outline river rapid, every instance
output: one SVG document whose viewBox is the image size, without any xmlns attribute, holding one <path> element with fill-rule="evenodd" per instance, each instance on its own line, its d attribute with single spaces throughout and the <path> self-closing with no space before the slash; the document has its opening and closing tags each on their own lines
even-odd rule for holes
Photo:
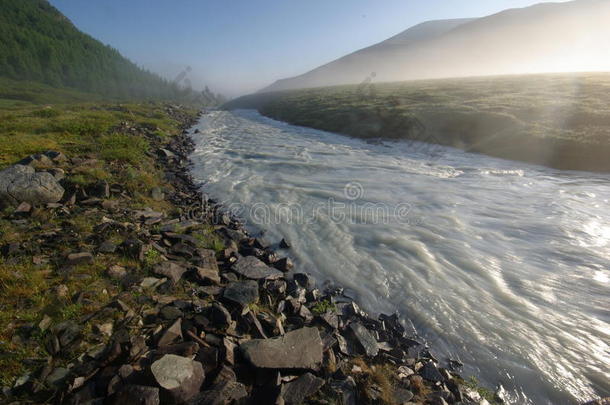
<svg viewBox="0 0 610 405">
<path fill-rule="evenodd" d="M 244 219 L 252 231 L 266 230 L 264 238 L 275 243 L 285 237 L 292 247 L 283 253 L 291 257 L 299 271 L 313 273 L 321 284 L 326 280 L 342 286 L 371 314 L 399 312 L 431 346 L 442 366 L 448 357 L 464 362 L 463 376 L 473 375 L 490 388 L 502 383 L 512 404 L 574 404 L 602 395 L 610 396 L 610 174 L 567 172 L 493 158 L 444 147 L 416 143 L 383 141 L 374 143 L 274 121 L 253 111 L 210 111 L 191 131 L 197 147 L 192 155 L 193 175 L 207 193 Z"/>
</svg>

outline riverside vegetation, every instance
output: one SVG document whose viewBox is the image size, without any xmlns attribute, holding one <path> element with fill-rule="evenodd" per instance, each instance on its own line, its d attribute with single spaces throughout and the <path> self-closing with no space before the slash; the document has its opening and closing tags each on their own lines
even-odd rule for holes
<svg viewBox="0 0 610 405">
<path fill-rule="evenodd" d="M 361 84 L 255 94 L 239 98 L 226 104 L 226 108 L 254 108 L 264 115 L 293 124 L 364 138 L 381 138 L 411 140 L 444 145 L 497 157 L 528 162 L 561 169 L 600 171 L 610 171 L 610 161 L 606 158 L 610 153 L 610 75 L 601 73 L 514 76 L 380 83 L 375 83 L 372 77 Z"/>
</svg>

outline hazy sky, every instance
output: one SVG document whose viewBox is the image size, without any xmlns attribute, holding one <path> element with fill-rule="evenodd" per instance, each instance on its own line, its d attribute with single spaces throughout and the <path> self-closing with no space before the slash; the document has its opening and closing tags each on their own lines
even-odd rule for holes
<svg viewBox="0 0 610 405">
<path fill-rule="evenodd" d="M 278 79 L 298 75 L 351 52 L 383 40 L 423 21 L 437 19 L 484 16 L 508 8 L 528 6 L 540 2 L 533 0 L 328 0 L 181 0 L 177 1 L 155 0 L 102 0 L 94 1 L 72 0 L 50 0 L 50 2 L 71 19 L 77 27 L 115 48 L 136 63 L 169 78 L 174 78 L 189 65 L 193 69 L 189 76 L 195 88 L 207 84 L 214 90 L 232 96 L 255 91 Z"/>
</svg>

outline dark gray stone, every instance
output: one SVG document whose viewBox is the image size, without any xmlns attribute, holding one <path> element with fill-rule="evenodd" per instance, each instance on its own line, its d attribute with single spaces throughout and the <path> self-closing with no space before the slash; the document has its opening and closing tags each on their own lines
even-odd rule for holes
<svg viewBox="0 0 610 405">
<path fill-rule="evenodd" d="M 237 262 L 232 267 L 233 271 L 247 278 L 256 280 L 261 279 L 277 279 L 283 277 L 283 273 L 266 265 L 266 264 L 253 256 L 240 257 Z"/>
<path fill-rule="evenodd" d="M 182 339 L 182 324 L 181 319 L 178 319 L 163 333 L 158 342 L 158 346 L 165 346 L 173 343 L 177 340 Z"/>
<path fill-rule="evenodd" d="M 283 272 L 287 272 L 291 270 L 294 266 L 292 261 L 290 258 L 284 257 L 274 262 L 273 265 L 274 267 Z"/>
<path fill-rule="evenodd" d="M 286 384 L 282 387 L 282 395 L 286 404 L 300 404 L 307 398 L 314 394 L 323 386 L 325 382 L 323 379 L 319 378 L 308 372 L 293 381 Z"/>
<path fill-rule="evenodd" d="M 307 327 L 287 333 L 283 336 L 271 339 L 256 339 L 244 342 L 239 346 L 244 356 L 253 366 L 261 368 L 284 369 L 291 369 L 295 368 L 308 369 L 316 369 L 322 361 L 323 357 L 323 345 L 318 330 L 314 328 Z"/>
<path fill-rule="evenodd" d="M 224 298 L 238 304 L 245 306 L 252 304 L 258 301 L 259 297 L 258 282 L 251 280 L 246 281 L 240 281 L 234 282 L 228 285 L 225 289 L 223 295 Z"/>
<path fill-rule="evenodd" d="M 302 287 L 308 291 L 310 291 L 314 289 L 316 285 L 316 281 L 314 277 L 307 273 L 295 273 L 294 276 L 294 280 Z"/>
<path fill-rule="evenodd" d="M 222 305 L 218 303 L 214 303 L 210 309 L 209 315 L 212 322 L 218 329 L 225 329 L 230 326 L 232 320 L 231 315 L 227 309 Z"/>
<path fill-rule="evenodd" d="M 359 322 L 349 324 L 349 328 L 352 334 L 359 346 L 367 356 L 373 357 L 376 356 L 379 350 L 377 342 L 375 338 L 371 332 Z"/>
<path fill-rule="evenodd" d="M 422 368 L 419 372 L 419 373 L 422 377 L 426 379 L 434 382 L 438 382 L 443 381 L 443 378 L 441 374 L 435 364 L 431 361 L 428 361 Z"/>
</svg>

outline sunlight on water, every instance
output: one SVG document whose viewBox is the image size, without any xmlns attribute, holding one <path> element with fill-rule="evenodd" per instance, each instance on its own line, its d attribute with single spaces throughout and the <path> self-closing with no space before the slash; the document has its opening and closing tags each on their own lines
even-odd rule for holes
<svg viewBox="0 0 610 405">
<path fill-rule="evenodd" d="M 464 376 L 476 375 L 491 388 L 500 382 L 508 391 L 513 404 L 574 404 L 602 395 L 610 395 L 610 224 L 606 220 L 610 211 L 610 179 L 608 175 L 565 172 L 485 157 L 438 146 L 432 155 L 414 145 L 397 142 L 368 143 L 354 139 L 273 121 L 248 110 L 235 113 L 213 111 L 203 117 L 197 128 L 193 173 L 211 196 L 241 207 L 240 214 L 253 229 L 267 229 L 266 238 L 273 243 L 285 238 L 293 245 L 289 252 L 299 270 L 313 273 L 321 283 L 328 279 L 346 287 L 370 313 L 398 311 L 409 318 L 430 343 L 442 364 L 448 356 L 465 362 Z"/>
</svg>

